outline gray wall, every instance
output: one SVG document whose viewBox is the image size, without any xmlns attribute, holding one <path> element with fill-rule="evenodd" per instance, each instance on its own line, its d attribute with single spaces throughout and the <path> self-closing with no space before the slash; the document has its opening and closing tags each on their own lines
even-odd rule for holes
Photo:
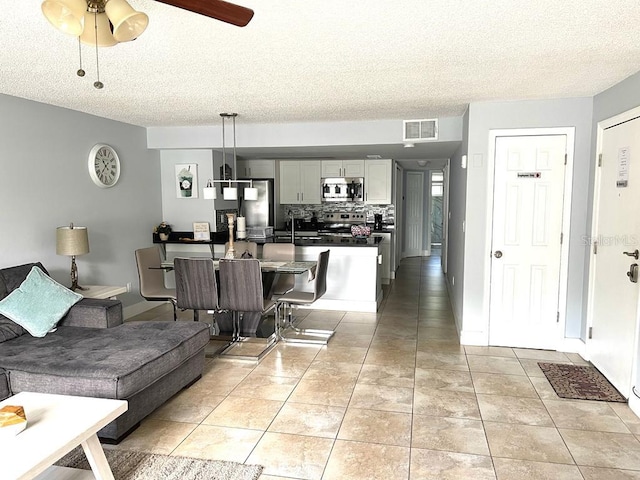
<svg viewBox="0 0 640 480">
<path fill-rule="evenodd" d="M 130 281 L 135 292 L 120 296 L 125 306 L 142 301 L 138 293 L 138 280 L 134 254 L 136 248 L 150 245 L 153 225 L 161 219 L 160 166 L 158 153 L 146 149 L 146 129 L 56 107 L 0 94 L 0 220 L 0 268 L 40 260 L 56 280 L 69 286 L 70 258 L 55 255 L 55 229 L 70 222 L 88 227 L 91 253 L 77 258 L 80 284 L 125 285 Z M 120 157 L 122 171 L 118 185 L 109 189 L 98 188 L 89 177 L 87 163 L 89 151 L 95 143 L 106 143 L 114 147 Z"/>
<path fill-rule="evenodd" d="M 469 136 L 468 153 L 469 163 L 466 187 L 466 229 L 464 283 L 464 316 L 463 337 L 474 338 L 488 337 L 488 307 L 487 296 L 490 279 L 487 258 L 490 248 L 488 244 L 487 212 L 490 211 L 488 186 L 489 182 L 489 133 L 490 129 L 504 129 L 550 127 L 575 127 L 575 155 L 574 159 L 570 241 L 569 250 L 569 279 L 565 336 L 569 338 L 579 337 L 583 331 L 583 286 L 587 279 L 584 260 L 586 247 L 583 237 L 588 234 L 587 213 L 588 209 L 589 169 L 591 162 L 592 109 L 593 99 L 589 97 L 549 100 L 472 103 L 469 108 Z"/>
<path fill-rule="evenodd" d="M 449 181 L 449 213 L 447 271 L 446 275 L 449 286 L 450 297 L 458 329 L 462 330 L 463 294 L 465 263 L 464 251 L 465 243 L 465 235 L 463 231 L 463 223 L 465 219 L 466 197 L 467 169 L 462 169 L 461 160 L 463 155 L 467 155 L 468 147 L 469 112 L 468 108 L 463 117 L 462 132 L 463 136 L 461 145 L 450 160 Z"/>
<path fill-rule="evenodd" d="M 237 209 L 237 201 L 225 201 L 222 197 L 222 184 L 215 184 L 217 191 L 217 197 L 216 201 L 203 198 L 202 190 L 209 178 L 219 179 L 222 162 L 222 152 L 214 152 L 209 149 L 177 150 L 164 150 L 160 152 L 161 157 L 162 219 L 171 225 L 174 231 L 193 231 L 193 222 L 209 222 L 211 231 L 215 229 L 214 209 Z M 198 198 L 177 198 L 175 168 L 175 164 L 197 164 L 198 180 Z M 227 153 L 227 163 L 233 166 L 233 156 Z M 245 184 L 240 184 L 239 188 L 243 188 Z"/>
</svg>

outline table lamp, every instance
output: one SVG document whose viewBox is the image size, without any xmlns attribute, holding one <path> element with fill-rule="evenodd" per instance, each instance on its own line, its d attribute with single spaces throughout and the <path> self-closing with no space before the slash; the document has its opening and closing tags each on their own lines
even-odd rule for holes
<svg viewBox="0 0 640 480">
<path fill-rule="evenodd" d="M 78 274 L 75 257 L 89 253 L 88 231 L 86 227 L 74 227 L 72 222 L 69 227 L 58 227 L 56 231 L 56 253 L 59 255 L 71 256 L 71 279 L 72 283 L 71 287 L 71 291 L 87 289 L 78 285 Z"/>
</svg>

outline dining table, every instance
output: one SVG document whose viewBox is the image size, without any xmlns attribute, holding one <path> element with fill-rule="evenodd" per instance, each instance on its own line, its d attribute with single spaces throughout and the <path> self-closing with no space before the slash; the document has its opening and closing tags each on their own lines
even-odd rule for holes
<svg viewBox="0 0 640 480">
<path fill-rule="evenodd" d="M 281 261 L 268 259 L 256 258 L 260 263 L 262 272 L 272 273 L 301 274 L 308 272 L 309 280 L 314 280 L 317 266 L 317 261 Z M 160 267 L 161 268 L 167 271 L 171 271 L 173 268 L 173 259 L 180 256 L 176 254 L 176 256 L 168 258 L 162 261 Z M 218 269 L 220 259 L 213 258 L 214 269 Z M 189 257 L 192 258 L 211 258 L 209 257 Z"/>
<path fill-rule="evenodd" d="M 263 273 L 263 283 L 264 299 L 271 298 L 273 294 L 273 289 L 279 274 L 293 274 L 298 275 L 307 274 L 307 281 L 311 281 L 315 278 L 317 266 L 317 261 L 285 261 L 260 258 L 256 258 L 260 263 L 261 270 Z M 160 267 L 151 267 L 154 268 L 159 268 L 169 272 L 174 269 L 174 258 L 180 257 L 185 258 L 212 258 L 204 255 L 198 256 L 173 255 L 162 261 Z M 267 330 L 261 333 L 252 333 L 260 337 L 268 337 L 277 339 L 275 324 L 272 329 L 270 326 Z M 247 321 L 244 328 L 251 332 L 257 332 L 259 329 L 257 319 Z M 214 268 L 218 272 L 220 258 L 213 258 Z"/>
</svg>

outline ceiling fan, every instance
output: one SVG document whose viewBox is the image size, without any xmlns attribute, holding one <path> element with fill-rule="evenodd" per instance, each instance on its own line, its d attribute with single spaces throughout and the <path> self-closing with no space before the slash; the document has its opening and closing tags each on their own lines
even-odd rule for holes
<svg viewBox="0 0 640 480">
<path fill-rule="evenodd" d="M 99 78 L 98 47 L 110 47 L 122 42 L 129 42 L 139 37 L 147 27 L 149 19 L 145 13 L 134 10 L 126 0 L 43 0 L 41 7 L 43 14 L 52 25 L 62 32 L 78 37 L 78 42 L 96 46 L 96 66 L 98 79 L 94 84 L 95 88 L 102 89 L 104 85 Z M 240 27 L 246 26 L 254 15 L 254 10 L 221 0 L 156 0 L 156 1 L 222 21 Z M 82 78 L 86 73 L 82 68 L 82 53 L 79 46 L 80 66 L 76 74 Z"/>
<path fill-rule="evenodd" d="M 254 14 L 253 10 L 221 0 L 155 0 L 162 3 L 170 5 L 190 11 L 241 27 L 246 26 L 252 18 Z"/>
</svg>

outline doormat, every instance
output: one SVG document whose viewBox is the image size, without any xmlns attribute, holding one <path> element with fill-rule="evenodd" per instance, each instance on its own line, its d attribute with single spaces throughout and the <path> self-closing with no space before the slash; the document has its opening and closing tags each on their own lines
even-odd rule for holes
<svg viewBox="0 0 640 480">
<path fill-rule="evenodd" d="M 595 367 L 578 365 L 538 362 L 539 366 L 559 397 L 564 398 L 626 403 L 626 400 L 615 388 Z"/>
</svg>

